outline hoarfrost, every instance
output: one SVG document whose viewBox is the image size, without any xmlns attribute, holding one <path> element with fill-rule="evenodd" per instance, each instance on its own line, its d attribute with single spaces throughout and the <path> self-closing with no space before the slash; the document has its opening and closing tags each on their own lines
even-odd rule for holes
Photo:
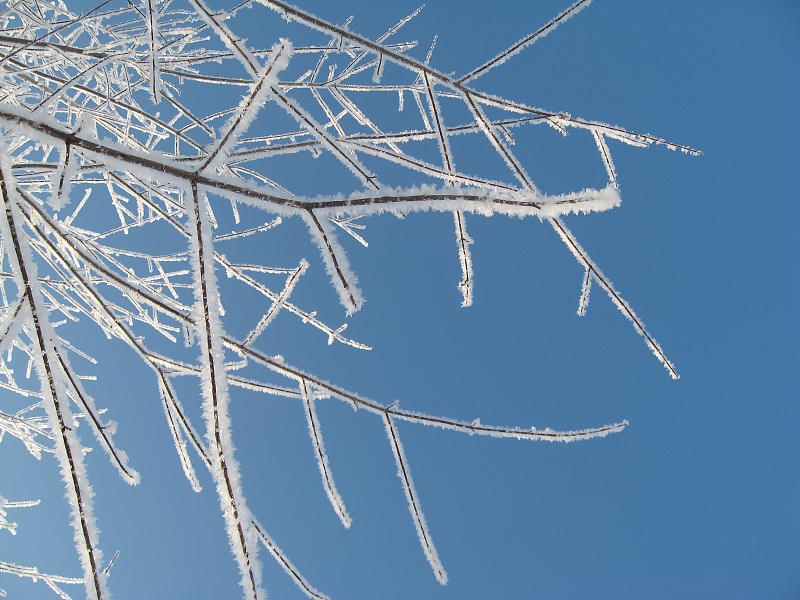
<svg viewBox="0 0 800 600">
<path fill-rule="evenodd" d="M 7 432 L 36 457 L 54 453 L 64 480 L 83 578 L 75 579 L 41 573 L 35 568 L 0 562 L 0 571 L 44 582 L 64 599 L 60 583 L 84 583 L 89 598 L 110 598 L 93 506 L 78 425 L 85 422 L 125 481 L 136 483 L 139 477 L 113 439 L 116 426 L 93 401 L 92 374 L 78 369 L 84 360 L 94 368 L 96 362 L 71 335 L 84 322 L 127 346 L 155 376 L 164 413 L 182 472 L 195 492 L 202 490 L 193 460 L 209 468 L 246 598 L 264 597 L 257 551 L 261 542 L 308 598 L 323 599 L 273 541 L 247 505 L 234 448 L 230 408 L 233 387 L 293 400 L 304 411 L 325 492 L 345 528 L 352 522 L 333 480 L 315 404 L 326 397 L 367 412 L 383 423 L 424 554 L 441 584 L 448 580 L 430 535 L 397 430 L 397 421 L 490 437 L 567 442 L 597 438 L 624 430 L 628 421 L 579 430 L 491 425 L 403 409 L 349 391 L 259 349 L 279 313 L 320 331 L 322 339 L 365 350 L 370 346 L 342 335 L 348 324 L 332 325 L 295 298 L 310 264 L 304 260 L 276 266 L 263 259 L 231 259 L 242 246 L 299 216 L 319 250 L 332 284 L 349 316 L 365 302 L 344 248 L 347 242 L 370 247 L 363 233 L 367 216 L 433 211 L 453 214 L 464 307 L 473 304 L 475 275 L 466 215 L 534 217 L 553 228 L 584 270 L 578 313 L 585 316 L 592 284 L 602 287 L 674 378 L 678 374 L 652 335 L 565 225 L 562 216 L 605 211 L 620 205 L 617 175 L 608 140 L 638 147 L 660 144 L 695 155 L 699 151 L 646 134 L 504 99 L 469 86 L 470 81 L 510 59 L 590 4 L 580 0 L 549 22 L 459 80 L 430 66 L 436 37 L 423 59 L 414 58 L 416 41 L 394 38 L 422 8 L 403 18 L 374 41 L 331 23 L 278 0 L 258 0 L 317 41 L 296 47 L 284 37 L 269 50 L 255 50 L 235 31 L 237 14 L 251 3 L 213 12 L 202 0 L 188 0 L 191 10 L 166 2 L 108 3 L 83 15 L 72 14 L 64 4 L 21 0 L 4 10 L 0 115 L 1 258 L 0 303 L 0 386 L 30 400 L 25 409 L 0 414 L 0 441 Z M 609 177 L 605 187 L 548 195 L 539 191 L 510 132 L 539 125 L 591 135 Z M 330 155 L 354 180 L 356 191 L 304 197 L 292 190 L 282 169 L 272 169 L 273 158 L 305 153 Z M 501 159 L 500 169 L 468 174 L 455 159 L 465 138 L 475 141 Z M 192 423 L 173 383 L 180 376 L 201 381 L 203 433 Z M 225 330 L 239 315 L 235 290 L 243 287 L 264 305 L 255 317 L 246 309 L 243 339 Z M 368 91 L 370 99 L 386 94 L 401 113 L 411 98 L 418 108 L 395 119 L 362 98 Z M 268 102 L 290 118 L 284 130 L 260 131 L 273 124 L 261 116 Z M 20 505 L 0 499 L 0 528 L 16 532 L 5 511 Z M 205 98 L 180 96 L 188 80 L 194 90 L 212 90 Z M 385 184 L 399 169 L 405 176 L 397 188 Z M 216 269 L 224 271 L 231 281 L 217 282 Z"/>
</svg>

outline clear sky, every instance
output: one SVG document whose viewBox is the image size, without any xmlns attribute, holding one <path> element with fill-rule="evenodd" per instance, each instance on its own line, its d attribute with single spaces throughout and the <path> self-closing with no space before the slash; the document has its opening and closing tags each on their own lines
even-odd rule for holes
<svg viewBox="0 0 800 600">
<path fill-rule="evenodd" d="M 656 145 L 644 150 L 610 140 L 623 204 L 610 212 L 564 217 L 575 235 L 648 326 L 682 377 L 674 382 L 602 290 L 594 286 L 586 317 L 575 316 L 584 272 L 550 228 L 536 219 L 467 216 L 475 274 L 475 305 L 460 309 L 460 270 L 450 214 L 370 217 L 364 233 L 370 248 L 343 240 L 367 301 L 362 311 L 346 319 L 304 224 L 292 222 L 254 252 L 276 252 L 276 261 L 307 258 L 311 266 L 292 298 L 334 324 L 348 322 L 348 335 L 375 348 L 369 352 L 325 343 L 325 337 L 283 316 L 262 340 L 264 349 L 325 379 L 376 400 L 411 410 L 492 424 L 580 429 L 629 420 L 629 428 L 608 438 L 565 444 L 481 438 L 404 423 L 397 424 L 427 520 L 450 582 L 438 585 L 420 548 L 381 419 L 332 400 L 319 400 L 318 411 L 334 476 L 354 523 L 345 531 L 324 494 L 300 403 L 242 393 L 232 404 L 234 434 L 249 506 L 311 583 L 334 600 L 496 598 L 738 599 L 800 597 L 800 404 L 796 250 L 800 147 L 799 105 L 800 7 L 795 1 L 663 2 L 596 0 L 571 20 L 474 84 L 476 88 L 529 104 L 650 134 L 703 151 L 697 158 Z M 194 494 L 181 473 L 151 375 L 118 345 L 97 343 L 93 352 L 105 356 L 92 396 L 119 425 L 117 441 L 143 476 L 138 488 L 121 483 L 99 449 L 87 457 L 105 555 L 121 551 L 109 578 L 115 599 L 240 598 L 238 580 L 208 473 L 201 473 L 204 494 Z M 556 16 L 568 1 L 431 1 L 399 37 L 420 41 L 412 56 L 423 60 L 434 35 L 439 37 L 430 63 L 441 72 L 463 75 Z M 55 461 L 33 461 L 14 438 L 3 440 L 0 493 L 12 500 L 43 497 L 43 505 L 9 514 L 20 526 L 16 538 L 0 531 L 0 559 L 66 575 L 79 575 Z M 606 185 L 606 173 L 590 133 L 575 131 L 565 138 L 541 127 L 514 146 L 540 190 L 553 194 Z M 350 30 L 374 38 L 418 6 L 410 0 L 328 2 L 313 0 L 302 7 L 336 24 L 355 14 Z M 305 597 L 263 550 L 265 588 L 276 599 Z M 268 29 L 280 20 L 258 5 L 251 10 L 255 46 L 270 47 L 282 33 Z M 0 586 L 13 598 L 55 598 L 45 586 L 0 574 Z M 456 158 L 466 165 L 481 159 L 466 152 Z"/>
</svg>

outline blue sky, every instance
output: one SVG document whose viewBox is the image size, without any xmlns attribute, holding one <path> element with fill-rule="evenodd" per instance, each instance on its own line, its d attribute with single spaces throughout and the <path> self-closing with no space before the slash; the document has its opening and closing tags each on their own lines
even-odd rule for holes
<svg viewBox="0 0 800 600">
<path fill-rule="evenodd" d="M 800 291 L 793 248 L 798 217 L 800 128 L 793 118 L 800 96 L 795 61 L 800 52 L 800 7 L 791 1 L 705 3 L 596 1 L 564 25 L 476 83 L 474 87 L 522 102 L 647 133 L 703 151 L 697 158 L 656 146 L 643 150 L 609 140 L 621 188 L 622 206 L 609 212 L 564 218 L 579 240 L 642 318 L 682 375 L 674 382 L 604 293 L 595 285 L 586 317 L 575 316 L 583 271 L 549 227 L 535 219 L 468 217 L 476 281 L 474 307 L 460 309 L 460 271 L 449 214 L 371 217 L 367 223 L 368 248 L 345 245 L 368 303 L 347 321 L 349 335 L 374 347 L 370 353 L 326 344 L 324 337 L 286 318 L 264 335 L 264 347 L 312 373 L 384 403 L 398 399 L 402 408 L 492 424 L 581 429 L 629 419 L 626 431 L 603 439 L 561 444 L 472 437 L 403 423 L 398 426 L 430 529 L 451 582 L 439 586 L 421 552 L 380 418 L 325 399 L 318 407 L 333 472 L 354 524 L 343 530 L 322 489 L 301 406 L 291 400 L 243 394 L 232 403 L 234 435 L 250 507 L 311 583 L 332 598 L 795 598 L 800 596 L 800 452 L 796 297 Z M 120 425 L 117 439 L 143 477 L 140 487 L 127 487 L 97 450 L 88 457 L 105 554 L 121 553 L 109 580 L 116 598 L 238 598 L 240 594 L 211 481 L 204 473 L 205 494 L 194 494 L 183 478 L 149 373 L 119 347 L 86 337 L 106 359 L 94 397 Z M 434 34 L 439 36 L 431 64 L 442 72 L 466 73 L 567 8 L 565 2 L 438 2 L 428 5 L 403 34 L 421 42 L 413 55 L 421 59 Z M 10 499 L 45 498 L 43 506 L 14 512 L 20 534 L 0 536 L 0 559 L 38 565 L 44 571 L 78 575 L 55 461 L 34 462 L 13 439 L 4 441 L 0 492 Z M 548 194 L 606 185 L 605 171 L 588 132 L 523 138 L 518 152 L 534 181 Z M 280 236 L 256 250 L 291 260 L 307 257 L 312 266 L 293 297 L 335 324 L 346 319 L 303 223 L 289 221 Z M 405 0 L 387 3 L 309 1 L 302 7 L 337 24 L 356 14 L 350 30 L 374 38 L 417 6 Z M 265 586 L 273 599 L 304 597 L 263 551 Z M 2 575 L 0 585 L 13 598 L 51 598 L 46 587 Z M 250 12 L 276 21 L 262 6 Z M 262 47 L 278 36 L 267 32 Z"/>
</svg>

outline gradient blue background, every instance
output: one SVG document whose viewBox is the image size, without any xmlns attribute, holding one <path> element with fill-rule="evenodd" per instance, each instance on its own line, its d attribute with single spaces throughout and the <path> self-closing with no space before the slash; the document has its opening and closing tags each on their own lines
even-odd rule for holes
<svg viewBox="0 0 800 600">
<path fill-rule="evenodd" d="M 404 408 L 495 424 L 577 429 L 628 419 L 630 427 L 609 438 L 565 445 L 471 437 L 402 423 L 398 426 L 434 540 L 451 581 L 445 588 L 436 583 L 419 546 L 380 419 L 327 399 L 318 408 L 333 472 L 355 524 L 343 530 L 323 493 L 301 406 L 290 400 L 243 395 L 233 403 L 234 432 L 250 507 L 312 584 L 335 599 L 455 598 L 782 599 L 800 598 L 800 416 L 797 237 L 800 144 L 799 107 L 800 5 L 794 1 L 668 2 L 597 0 L 579 15 L 496 71 L 477 80 L 474 87 L 537 106 L 645 132 L 700 149 L 705 155 L 695 158 L 655 146 L 645 151 L 610 140 L 624 203 L 612 212 L 565 219 L 583 245 L 640 315 L 683 377 L 674 382 L 601 290 L 595 286 L 586 318 L 575 316 L 583 271 L 548 226 L 534 220 L 470 217 L 476 285 L 474 307 L 459 309 L 459 270 L 450 215 L 417 214 L 403 221 L 387 216 L 368 220 L 369 249 L 345 242 L 368 302 L 349 322 L 348 334 L 375 347 L 368 353 L 335 346 L 289 319 L 278 321 L 263 342 L 297 366 L 384 403 L 397 399 Z M 92 392 L 120 425 L 117 439 L 144 477 L 138 489 L 123 484 L 98 450 L 88 457 L 105 554 L 122 551 L 109 579 L 115 598 L 237 598 L 241 595 L 210 478 L 204 474 L 205 495 L 193 494 L 179 469 L 152 380 L 121 347 L 97 343 L 109 360 L 100 373 L 107 381 Z M 567 2 L 433 2 L 398 37 L 419 39 L 421 59 L 434 34 L 440 35 L 431 64 L 442 72 L 466 73 L 565 9 Z M 31 460 L 14 439 L 4 442 L 0 492 L 11 500 L 43 497 L 42 507 L 12 512 L 20 535 L 0 534 L 0 558 L 67 575 L 79 574 L 55 462 Z M 521 156 L 534 181 L 550 194 L 605 183 L 605 173 L 589 133 L 573 132 L 569 137 Z M 293 298 L 335 324 L 344 318 L 315 249 L 300 222 L 288 224 L 283 235 L 297 240 L 286 256 L 306 256 L 313 265 Z M 392 2 L 306 2 L 303 7 L 338 24 L 355 13 L 352 30 L 374 38 L 417 6 L 408 0 Z M 262 550 L 266 588 L 273 599 L 304 597 Z M 12 598 L 54 598 L 43 585 L 3 575 L 0 584 Z M 271 46 L 275 36 L 265 29 L 259 46 Z"/>
</svg>

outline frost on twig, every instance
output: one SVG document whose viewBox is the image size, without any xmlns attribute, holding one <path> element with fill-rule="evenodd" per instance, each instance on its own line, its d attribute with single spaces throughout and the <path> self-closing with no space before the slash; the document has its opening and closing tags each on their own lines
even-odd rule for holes
<svg viewBox="0 0 800 600">
<path fill-rule="evenodd" d="M 322 437 L 320 424 L 316 413 L 314 392 L 310 389 L 306 380 L 301 379 L 300 386 L 308 425 L 324 486 L 329 499 L 345 528 L 349 528 L 352 521 L 336 488 L 331 472 Z"/>
<path fill-rule="evenodd" d="M 8 501 L 0 495 L 0 530 L 5 530 L 15 536 L 17 532 L 16 530 L 17 524 L 14 522 L 9 522 L 7 519 L 8 516 L 7 509 L 30 507 L 36 506 L 40 504 L 40 500 L 26 501 Z"/>
<path fill-rule="evenodd" d="M 0 193 L 0 441 L 22 445 L 35 458 L 54 454 L 64 479 L 83 579 L 62 578 L 10 563 L 0 563 L 0 571 L 47 583 L 58 596 L 67 597 L 57 583 L 84 583 L 89 598 L 107 598 L 108 566 L 104 567 L 84 458 L 88 441 L 77 429 L 83 423 L 125 482 L 136 483 L 140 478 L 115 440 L 114 403 L 92 380 L 104 367 L 84 346 L 83 331 L 92 329 L 121 344 L 153 375 L 179 467 L 195 492 L 202 489 L 198 463 L 210 472 L 246 598 L 263 597 L 257 548 L 261 542 L 308 597 L 322 598 L 274 543 L 252 513 L 238 469 L 230 407 L 238 390 L 293 399 L 305 416 L 325 492 L 345 528 L 352 522 L 334 482 L 315 405 L 327 397 L 372 414 L 385 428 L 422 548 L 439 582 L 448 580 L 432 541 L 398 433 L 397 421 L 498 438 L 571 442 L 622 432 L 627 421 L 581 430 L 494 425 L 408 410 L 363 396 L 274 356 L 274 342 L 284 324 L 307 325 L 325 342 L 368 351 L 367 341 L 345 335 L 346 324 L 328 323 L 300 292 L 316 268 L 306 257 L 285 258 L 281 234 L 292 221 L 306 224 L 309 247 L 318 249 L 332 285 L 349 316 L 366 302 L 347 249 L 371 249 L 364 231 L 370 216 L 428 211 L 452 213 L 461 275 L 458 285 L 464 307 L 474 303 L 475 270 L 467 221 L 479 216 L 534 217 L 552 227 L 584 271 L 578 314 L 586 315 L 591 286 L 603 288 L 673 378 L 679 376 L 658 342 L 564 223 L 563 215 L 583 215 L 620 206 L 619 181 L 609 145 L 620 143 L 643 148 L 657 143 L 695 155 L 700 152 L 650 135 L 511 100 L 471 87 L 471 82 L 539 40 L 590 3 L 580 0 L 508 49 L 457 78 L 431 66 L 436 39 L 423 45 L 405 34 L 421 7 L 372 39 L 315 16 L 279 0 L 217 7 L 200 0 L 108 1 L 79 16 L 59 1 L 20 0 L 3 9 L 0 37 Z M 535 163 L 514 144 L 517 129 L 538 127 L 580 132 L 598 153 L 609 179 L 591 188 L 548 194 L 536 187 Z M 461 163 L 466 141 L 494 154 L 500 167 L 467 171 Z M 242 36 L 243 20 L 257 17 L 267 23 L 257 43 Z M 175 382 L 188 377 L 200 383 L 202 407 Z M 13 503 L 0 504 L 0 528 L 16 531 L 5 510 Z M 22 397 L 24 406 L 4 404 L 10 396 Z"/>
<path fill-rule="evenodd" d="M 83 459 L 82 447 L 75 431 L 76 423 L 69 406 L 68 394 L 64 380 L 68 370 L 61 371 L 57 355 L 58 342 L 49 319 L 44 291 L 40 287 L 27 233 L 23 230 L 21 213 L 14 194 L 15 180 L 6 161 L 3 157 L 0 161 L 0 208 L 4 214 L 0 221 L 0 233 L 11 249 L 7 256 L 19 295 L 24 298 L 35 345 L 31 354 L 41 386 L 49 427 L 54 434 L 55 450 L 71 507 L 71 513 L 77 550 L 84 570 L 87 597 L 99 599 L 106 595 L 106 582 L 99 565 L 102 558 L 93 512 L 92 496 Z"/>
<path fill-rule="evenodd" d="M 445 585 L 448 579 L 447 574 L 442 565 L 430 534 L 410 472 L 405 454 L 396 429 L 390 415 L 385 412 L 384 417 L 387 434 L 394 454 L 398 469 L 398 476 L 401 480 L 405 492 L 409 507 L 419 538 L 427 559 L 439 583 Z"/>
<path fill-rule="evenodd" d="M 205 197 L 194 184 L 188 197 L 187 214 L 191 248 L 190 261 L 193 273 L 195 302 L 193 321 L 198 333 L 198 344 L 201 354 L 203 410 L 206 427 L 206 440 L 210 450 L 211 472 L 215 482 L 232 550 L 239 565 L 242 586 L 248 598 L 255 600 L 262 597 L 260 565 L 257 561 L 257 549 L 250 524 L 249 514 L 241 488 L 238 464 L 234 457 L 229 409 L 228 384 L 222 344 L 223 332 L 220 317 L 220 300 L 216 283 L 210 225 L 208 221 Z"/>
<path fill-rule="evenodd" d="M 276 544 L 259 522 L 253 519 L 252 525 L 257 533 L 260 540 L 265 547 L 273 556 L 283 569 L 290 576 L 305 595 L 313 600 L 329 600 L 329 597 L 317 591 L 302 575 L 299 571 L 283 552 Z"/>
</svg>

